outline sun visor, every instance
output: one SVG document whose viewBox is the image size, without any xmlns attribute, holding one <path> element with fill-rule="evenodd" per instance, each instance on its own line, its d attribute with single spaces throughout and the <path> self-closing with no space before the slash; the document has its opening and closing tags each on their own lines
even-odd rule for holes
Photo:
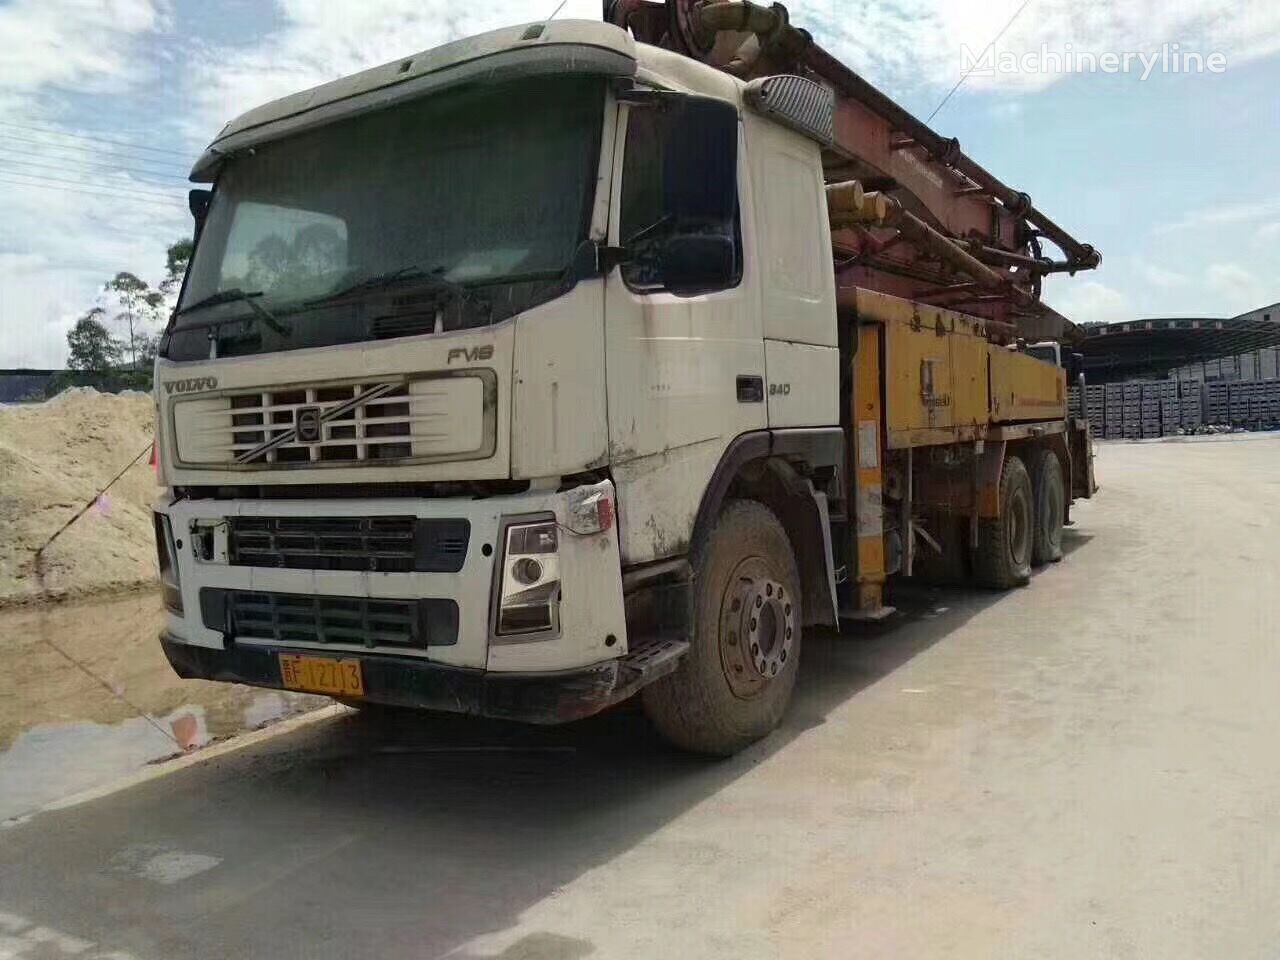
<svg viewBox="0 0 1280 960">
<path fill-rule="evenodd" d="M 468 84 L 497 84 L 548 76 L 634 77 L 637 68 L 634 41 L 618 27 L 587 21 L 562 21 L 500 30 L 450 44 L 274 101 L 247 113 L 228 124 L 195 164 L 189 178 L 195 182 L 213 182 L 222 163 L 234 153 L 274 140 Z"/>
</svg>

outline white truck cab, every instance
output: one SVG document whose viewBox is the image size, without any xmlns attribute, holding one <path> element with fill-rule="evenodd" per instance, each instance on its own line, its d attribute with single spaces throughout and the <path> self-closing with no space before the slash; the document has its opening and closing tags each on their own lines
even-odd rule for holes
<svg viewBox="0 0 1280 960">
<path fill-rule="evenodd" d="M 768 732 L 787 702 L 803 623 L 835 622 L 835 581 L 823 489 L 844 460 L 835 294 L 820 148 L 831 122 L 830 94 L 814 82 L 785 76 L 745 83 L 705 64 L 643 44 L 608 23 L 556 21 L 496 31 L 385 65 L 257 108 L 227 125 L 194 166 L 197 249 L 156 367 L 162 495 L 155 509 L 168 619 L 162 644 L 180 675 L 322 691 L 350 701 L 432 707 L 546 723 L 597 711 L 676 669 L 697 604 L 691 570 L 723 507 L 745 482 L 770 491 L 812 550 L 740 569 L 730 618 L 740 618 L 749 682 L 734 688 L 730 727 L 674 740 L 721 753 Z M 774 466 L 745 480 L 737 468 L 765 452 Z"/>
</svg>

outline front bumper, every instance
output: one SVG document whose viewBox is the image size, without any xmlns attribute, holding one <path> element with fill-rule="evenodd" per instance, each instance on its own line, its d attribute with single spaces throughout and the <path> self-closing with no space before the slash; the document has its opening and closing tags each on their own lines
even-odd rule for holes
<svg viewBox="0 0 1280 960">
<path fill-rule="evenodd" d="M 678 639 L 649 643 L 628 656 L 569 671 L 507 674 L 454 667 L 402 657 L 360 655 L 366 701 L 540 724 L 564 723 L 589 716 L 632 695 L 642 686 L 673 670 L 688 644 Z M 233 643 L 220 650 L 180 642 L 166 631 L 159 637 L 166 656 L 179 677 L 241 683 L 284 690 L 279 667 L 279 653 L 304 652 L 258 646 L 244 647 Z"/>
<path fill-rule="evenodd" d="M 205 650 L 300 648 L 298 652 L 335 656 L 390 655 L 393 660 L 416 660 L 428 665 L 502 673 L 548 673 L 585 669 L 629 652 L 616 524 L 599 534 L 562 536 L 558 552 L 562 595 L 555 634 L 509 638 L 496 637 L 494 578 L 500 575 L 504 524 L 522 516 L 553 517 L 563 525 L 569 520 L 569 493 L 537 488 L 524 493 L 483 498 L 459 497 L 442 498 L 164 499 L 155 507 L 172 525 L 183 614 L 170 613 L 166 627 L 170 641 Z M 236 518 L 386 518 L 406 515 L 424 520 L 466 520 L 471 534 L 464 562 L 453 572 L 387 572 L 305 569 L 235 565 L 223 550 L 215 550 L 213 560 L 197 556 L 193 531 Z M 301 644 L 276 636 L 239 635 L 201 607 L 213 596 L 230 592 L 266 594 L 295 601 L 330 598 L 359 603 L 438 601 L 456 609 L 455 628 L 442 643 L 393 650 L 347 643 Z"/>
</svg>

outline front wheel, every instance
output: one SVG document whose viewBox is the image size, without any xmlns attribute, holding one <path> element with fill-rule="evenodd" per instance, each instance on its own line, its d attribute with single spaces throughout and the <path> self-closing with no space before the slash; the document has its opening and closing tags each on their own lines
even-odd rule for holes
<svg viewBox="0 0 1280 960">
<path fill-rule="evenodd" d="M 702 753 L 727 757 L 769 734 L 780 723 L 791 696 L 799 663 L 802 617 L 799 574 L 789 538 L 775 515 L 761 503 L 741 500 L 728 502 L 709 534 L 695 544 L 692 559 L 694 569 L 690 648 L 676 671 L 645 688 L 642 694 L 644 710 L 661 735 L 680 748 Z"/>
</svg>

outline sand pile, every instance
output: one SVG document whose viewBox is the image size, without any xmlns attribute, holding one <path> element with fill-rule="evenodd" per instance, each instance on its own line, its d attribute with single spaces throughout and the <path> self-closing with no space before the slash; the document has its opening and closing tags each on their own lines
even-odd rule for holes
<svg viewBox="0 0 1280 960">
<path fill-rule="evenodd" d="M 0 407 L 0 605 L 42 596 L 34 566 L 35 551 L 121 469 L 149 445 L 153 435 L 154 407 L 152 397 L 140 393 L 102 394 L 90 388 L 73 388 L 42 404 Z M 68 597 L 151 582 L 157 576 L 150 507 L 156 493 L 156 480 L 145 456 L 120 481 L 46 551 L 45 586 L 52 597 Z"/>
</svg>

